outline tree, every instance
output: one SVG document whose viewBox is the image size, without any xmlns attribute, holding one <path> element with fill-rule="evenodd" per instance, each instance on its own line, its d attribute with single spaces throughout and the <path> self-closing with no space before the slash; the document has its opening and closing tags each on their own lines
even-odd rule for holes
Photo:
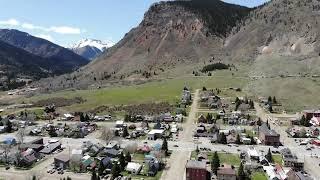
<svg viewBox="0 0 320 180">
<path fill-rule="evenodd" d="M 207 88 L 205 87 L 202 88 L 203 91 L 207 91 Z"/>
<path fill-rule="evenodd" d="M 113 165 L 111 172 L 112 176 L 112 179 L 114 179 L 118 177 L 120 175 L 121 171 L 121 170 L 117 162 L 116 161 Z"/>
<path fill-rule="evenodd" d="M 272 103 L 272 97 L 270 95 L 268 98 L 268 102 L 271 103 Z"/>
<path fill-rule="evenodd" d="M 208 113 L 206 117 L 206 119 L 208 123 L 211 122 L 212 122 L 212 117 L 213 119 L 212 114 Z"/>
<path fill-rule="evenodd" d="M 99 165 L 98 170 L 98 174 L 99 176 L 103 175 L 103 173 L 105 169 L 105 168 L 102 162 L 100 162 Z"/>
<path fill-rule="evenodd" d="M 118 157 L 119 161 L 121 170 L 124 170 L 126 165 L 125 157 L 124 156 L 122 152 L 118 155 Z"/>
<path fill-rule="evenodd" d="M 98 178 L 95 170 L 93 170 L 92 173 L 91 180 L 97 180 Z"/>
<path fill-rule="evenodd" d="M 88 114 L 86 114 L 85 119 L 86 122 L 89 122 L 90 120 L 90 118 Z"/>
<path fill-rule="evenodd" d="M 127 127 L 124 127 L 123 130 L 123 134 L 122 135 L 124 138 L 128 136 L 129 136 L 128 130 Z"/>
<path fill-rule="evenodd" d="M 127 122 L 131 121 L 131 116 L 127 114 L 124 116 L 124 121 Z"/>
<path fill-rule="evenodd" d="M 83 113 L 80 113 L 80 120 L 81 122 L 85 122 L 85 118 Z"/>
<path fill-rule="evenodd" d="M 270 148 L 269 148 L 268 152 L 265 157 L 268 161 L 269 162 L 273 162 L 272 155 Z"/>
<path fill-rule="evenodd" d="M 100 138 L 106 142 L 106 144 L 108 144 L 110 140 L 114 137 L 114 133 L 112 131 L 109 127 L 102 127 L 101 134 Z"/>
<path fill-rule="evenodd" d="M 241 142 L 240 135 L 238 133 L 236 139 L 235 143 L 237 144 L 241 144 Z"/>
<path fill-rule="evenodd" d="M 32 180 L 37 180 L 36 176 L 34 174 L 32 177 Z"/>
<path fill-rule="evenodd" d="M 12 131 L 12 124 L 10 120 L 8 120 L 7 123 L 7 128 L 6 129 L 7 133 L 11 133 Z"/>
<path fill-rule="evenodd" d="M 274 95 L 272 103 L 273 102 L 275 104 L 277 104 L 277 101 L 275 96 Z"/>
<path fill-rule="evenodd" d="M 211 164 L 211 168 L 212 172 L 216 174 L 217 176 L 217 172 L 220 166 L 220 160 L 217 152 L 215 151 L 213 156 L 212 159 Z"/>
<path fill-rule="evenodd" d="M 166 138 L 164 136 L 162 145 L 161 150 L 165 152 L 165 155 L 168 155 L 168 143 Z"/>
<path fill-rule="evenodd" d="M 271 112 L 272 113 L 273 112 L 273 108 L 272 103 L 269 103 L 268 109 L 270 113 Z"/>
<path fill-rule="evenodd" d="M 47 133 L 51 136 L 49 137 L 57 137 L 58 135 L 57 134 L 54 126 L 50 126 L 49 132 Z"/>
<path fill-rule="evenodd" d="M 227 139 L 225 134 L 224 133 L 220 133 L 219 136 L 219 143 L 223 144 L 227 144 Z"/>
<path fill-rule="evenodd" d="M 17 133 L 16 136 L 18 140 L 20 143 L 21 144 L 23 144 L 24 143 L 25 131 L 23 128 L 20 128 Z"/>
<path fill-rule="evenodd" d="M 73 180 L 68 176 L 67 176 L 67 180 Z"/>
<path fill-rule="evenodd" d="M 127 162 L 131 162 L 131 156 L 129 152 L 126 152 L 125 159 Z"/>
<path fill-rule="evenodd" d="M 259 117 L 257 121 L 257 125 L 260 126 L 262 125 L 262 121 L 260 117 Z"/>
<path fill-rule="evenodd" d="M 239 180 L 245 180 L 246 179 L 246 175 L 244 171 L 244 168 L 242 163 L 241 162 L 238 170 L 238 176 Z"/>
<path fill-rule="evenodd" d="M 309 120 L 303 115 L 300 120 L 300 124 L 303 126 L 308 127 L 310 127 L 310 120 Z"/>
<path fill-rule="evenodd" d="M 198 145 L 196 148 L 196 152 L 198 155 L 200 151 Z"/>
</svg>

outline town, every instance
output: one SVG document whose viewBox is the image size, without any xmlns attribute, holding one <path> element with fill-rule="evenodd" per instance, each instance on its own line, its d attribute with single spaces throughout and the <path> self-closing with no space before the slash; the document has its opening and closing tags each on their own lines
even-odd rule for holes
<svg viewBox="0 0 320 180">
<path fill-rule="evenodd" d="M 119 116 L 108 114 L 98 114 L 86 112 L 59 113 L 54 104 L 49 104 L 41 108 L 41 112 L 33 112 L 27 109 L 1 116 L 0 136 L 1 140 L 0 159 L 2 174 L 9 175 L 13 173 L 17 176 L 46 177 L 53 179 L 57 178 L 82 179 L 169 179 L 203 179 L 232 180 L 249 178 L 254 179 L 305 179 L 317 179 L 320 159 L 320 134 L 319 130 L 320 120 L 320 110 L 306 110 L 298 114 L 292 115 L 276 112 L 280 102 L 274 97 L 251 99 L 245 96 L 225 97 L 224 91 L 240 92 L 239 88 L 215 89 L 204 88 L 194 90 L 184 87 L 181 92 L 180 102 L 173 106 L 165 103 L 159 104 L 154 104 L 152 108 L 144 106 L 128 110 L 123 114 Z M 11 109 L 1 109 L 2 114 Z"/>
</svg>

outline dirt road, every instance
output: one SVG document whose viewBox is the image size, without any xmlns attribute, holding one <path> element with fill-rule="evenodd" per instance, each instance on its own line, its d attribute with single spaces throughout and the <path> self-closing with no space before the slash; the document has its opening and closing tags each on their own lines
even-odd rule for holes
<svg viewBox="0 0 320 180">
<path fill-rule="evenodd" d="M 185 166 L 190 157 L 192 151 L 188 150 L 182 150 L 184 151 L 179 150 L 181 151 L 173 151 L 173 152 L 168 162 L 167 161 L 167 166 L 162 175 L 161 179 L 164 180 L 184 180 L 185 178 Z M 184 142 L 192 142 L 193 138 L 193 132 L 195 128 L 195 123 L 194 119 L 196 118 L 196 114 L 198 110 L 199 92 L 199 90 L 196 90 L 193 97 L 193 101 L 188 117 L 186 121 L 182 126 L 183 130 L 179 139 L 179 141 Z"/>
</svg>

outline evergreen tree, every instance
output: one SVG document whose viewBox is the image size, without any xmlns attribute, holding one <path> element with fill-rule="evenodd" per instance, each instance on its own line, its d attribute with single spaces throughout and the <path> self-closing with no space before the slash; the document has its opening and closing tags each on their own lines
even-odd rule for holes
<svg viewBox="0 0 320 180">
<path fill-rule="evenodd" d="M 67 176 L 67 180 L 73 180 L 68 176 Z"/>
<path fill-rule="evenodd" d="M 111 171 L 112 177 L 112 179 L 114 179 L 118 177 L 120 175 L 121 171 L 120 167 L 119 167 L 118 163 L 114 163 Z"/>
<path fill-rule="evenodd" d="M 131 156 L 129 152 L 127 152 L 125 158 L 125 159 L 127 162 L 131 162 Z"/>
<path fill-rule="evenodd" d="M 85 119 L 86 122 L 89 122 L 90 120 L 90 116 L 89 118 L 88 114 L 86 114 Z"/>
<path fill-rule="evenodd" d="M 270 148 L 269 148 L 268 152 L 265 157 L 268 161 L 269 162 L 273 162 L 272 155 Z"/>
<path fill-rule="evenodd" d="M 227 144 L 227 139 L 225 134 L 224 133 L 220 133 L 219 136 L 219 142 L 222 144 Z"/>
<path fill-rule="evenodd" d="M 129 136 L 128 130 L 127 127 L 124 127 L 122 136 L 125 138 L 125 137 Z"/>
<path fill-rule="evenodd" d="M 131 116 L 127 114 L 126 114 L 124 118 L 124 121 L 127 122 L 131 121 Z"/>
<path fill-rule="evenodd" d="M 203 91 L 207 91 L 206 87 L 203 87 L 202 89 Z"/>
<path fill-rule="evenodd" d="M 217 152 L 214 152 L 214 154 L 212 158 L 211 165 L 211 169 L 213 173 L 217 175 L 217 172 L 220 166 L 220 160 Z"/>
<path fill-rule="evenodd" d="M 206 117 L 206 119 L 208 123 L 212 121 L 212 116 L 209 112 Z"/>
<path fill-rule="evenodd" d="M 7 132 L 7 133 L 11 133 L 12 131 L 12 124 L 10 120 L 8 120 L 7 123 L 7 130 L 6 128 Z"/>
<path fill-rule="evenodd" d="M 237 144 L 241 144 L 241 142 L 240 135 L 238 133 L 236 139 L 235 143 Z"/>
<path fill-rule="evenodd" d="M 242 163 L 241 162 L 238 170 L 238 176 L 239 180 L 245 180 L 246 179 L 246 175 L 244 171 L 244 168 Z"/>
<path fill-rule="evenodd" d="M 85 118 L 83 113 L 80 113 L 80 120 L 81 122 L 85 122 Z"/>
<path fill-rule="evenodd" d="M 100 162 L 98 169 L 98 174 L 100 177 L 103 173 L 105 169 L 105 168 L 102 162 Z"/>
<path fill-rule="evenodd" d="M 273 103 L 276 104 L 277 104 L 277 101 L 275 95 L 273 98 Z"/>
<path fill-rule="evenodd" d="M 54 126 L 50 126 L 49 132 L 47 133 L 51 136 L 49 137 L 57 137 L 58 135 L 57 134 Z"/>
<path fill-rule="evenodd" d="M 36 180 L 37 179 L 35 175 L 33 175 L 32 178 L 32 180 Z"/>
<path fill-rule="evenodd" d="M 200 151 L 198 145 L 196 148 L 196 152 L 198 155 Z"/>
<path fill-rule="evenodd" d="M 269 112 L 273 113 L 271 112 L 273 112 L 273 108 L 272 103 L 269 103 L 269 107 L 268 108 Z"/>
<path fill-rule="evenodd" d="M 125 157 L 124 156 L 122 152 L 121 152 L 118 157 L 120 165 L 121 170 L 124 170 L 126 165 Z"/>
<path fill-rule="evenodd" d="M 94 169 L 92 172 L 91 180 L 97 180 L 98 179 L 97 176 L 96 171 Z"/>
<path fill-rule="evenodd" d="M 272 97 L 270 95 L 268 98 L 268 103 L 272 103 Z"/>
<path fill-rule="evenodd" d="M 165 155 L 168 155 L 168 143 L 166 138 L 164 136 L 162 145 L 161 150 L 163 150 L 165 153 Z"/>
<path fill-rule="evenodd" d="M 257 125 L 260 126 L 262 125 L 262 121 L 260 117 L 259 117 L 257 121 Z"/>
</svg>

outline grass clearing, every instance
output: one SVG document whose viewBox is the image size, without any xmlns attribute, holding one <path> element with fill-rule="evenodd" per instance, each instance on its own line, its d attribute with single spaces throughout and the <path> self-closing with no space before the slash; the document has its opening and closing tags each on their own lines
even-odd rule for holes
<svg viewBox="0 0 320 180">
<path fill-rule="evenodd" d="M 268 178 L 265 173 L 261 172 L 256 172 L 251 175 L 251 180 L 268 180 Z"/>
<path fill-rule="evenodd" d="M 147 84 L 128 86 L 107 88 L 103 89 L 89 90 L 74 90 L 62 91 L 55 93 L 43 95 L 36 96 L 29 98 L 23 98 L 19 101 L 30 102 L 34 102 L 40 100 L 44 100 L 50 98 L 57 97 L 72 98 L 77 97 L 81 97 L 87 101 L 81 104 L 75 104 L 64 108 L 67 110 L 78 111 L 84 111 L 89 110 L 102 105 L 122 105 L 147 103 L 156 102 L 165 102 L 174 103 L 180 100 L 181 93 L 184 86 L 190 87 L 192 90 L 197 89 L 201 89 L 203 86 L 215 88 L 240 87 L 247 83 L 246 78 L 242 77 L 233 77 L 230 75 L 223 78 L 219 76 L 203 77 L 187 77 L 157 81 L 146 83 Z"/>
<path fill-rule="evenodd" d="M 232 165 L 236 167 L 238 167 L 239 166 L 241 161 L 239 155 L 237 154 L 226 153 L 222 152 L 218 152 L 218 155 L 220 160 L 220 164 L 227 164 Z M 196 159 L 197 155 L 196 151 L 192 151 L 191 155 L 191 159 Z M 214 152 L 207 152 L 208 158 L 211 162 L 211 160 L 213 156 Z"/>
<path fill-rule="evenodd" d="M 272 158 L 275 164 L 276 163 L 282 165 L 283 164 L 282 160 L 282 156 L 278 154 L 276 155 L 272 155 Z"/>
</svg>

